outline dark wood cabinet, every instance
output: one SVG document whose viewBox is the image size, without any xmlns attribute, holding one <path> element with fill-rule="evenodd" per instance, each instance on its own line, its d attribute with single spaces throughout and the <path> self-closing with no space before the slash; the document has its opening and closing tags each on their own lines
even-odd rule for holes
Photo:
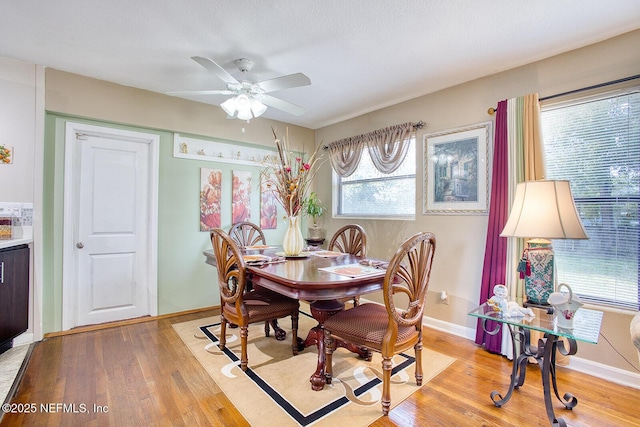
<svg viewBox="0 0 640 427">
<path fill-rule="evenodd" d="M 0 352 L 11 348 L 13 339 L 28 329 L 29 296 L 29 248 L 26 244 L 0 250 Z"/>
</svg>

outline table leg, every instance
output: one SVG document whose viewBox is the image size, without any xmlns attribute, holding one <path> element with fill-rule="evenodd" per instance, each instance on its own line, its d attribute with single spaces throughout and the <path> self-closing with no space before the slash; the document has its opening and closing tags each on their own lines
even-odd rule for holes
<svg viewBox="0 0 640 427">
<path fill-rule="evenodd" d="M 318 359 L 316 371 L 311 375 L 310 379 L 311 385 L 313 390 L 318 391 L 323 389 L 326 382 L 325 370 L 326 362 L 323 324 L 325 320 L 344 309 L 344 303 L 338 300 L 317 300 L 310 303 L 311 313 L 314 318 L 319 324 L 310 330 L 304 342 L 304 348 L 316 345 L 318 353 Z M 362 358 L 370 361 L 372 356 L 371 351 L 361 348 L 350 343 L 346 343 L 338 339 L 336 345 L 358 354 Z"/>
<path fill-rule="evenodd" d="M 517 342 L 521 345 L 517 356 L 513 360 L 513 365 L 510 383 L 508 391 L 504 397 L 497 391 L 492 391 L 490 395 L 496 407 L 500 407 L 509 401 L 514 390 L 518 388 L 524 384 L 528 360 L 530 356 L 536 360 L 541 370 L 545 405 L 547 416 L 552 426 L 566 427 L 566 422 L 561 418 L 556 418 L 553 407 L 551 391 L 552 386 L 556 397 L 567 409 L 571 409 L 577 405 L 578 401 L 571 393 L 565 393 L 561 399 L 557 386 L 556 371 L 556 349 L 565 355 L 572 355 L 577 353 L 577 346 L 575 340 L 568 339 L 569 348 L 565 349 L 563 342 L 556 335 L 548 334 L 538 341 L 538 346 L 533 346 L 530 342 L 530 330 L 523 328 L 513 328 L 507 324 L 515 354 Z M 483 319 L 483 327 L 487 333 L 494 335 L 499 331 L 499 325 L 492 331 L 487 331 L 485 322 Z"/>
<path fill-rule="evenodd" d="M 544 338 L 539 340 L 537 361 L 542 372 L 542 377 L 545 405 L 548 418 L 552 426 L 566 427 L 566 422 L 561 418 L 556 418 L 552 403 L 551 386 L 553 386 L 554 392 L 559 401 L 568 409 L 571 409 L 577 405 L 578 401 L 571 393 L 565 393 L 563 400 L 560 396 L 557 387 L 555 359 L 556 359 L 556 348 L 566 355 L 575 354 L 577 351 L 577 346 L 574 340 L 568 340 L 570 345 L 568 350 L 564 349 L 564 345 L 559 340 L 558 336 L 549 334 L 545 334 Z"/>
<path fill-rule="evenodd" d="M 316 391 L 322 390 L 326 382 L 325 369 L 326 362 L 325 357 L 324 330 L 322 325 L 326 319 L 344 309 L 344 303 L 337 300 L 319 300 L 311 302 L 310 306 L 312 315 L 319 324 L 310 330 L 305 340 L 305 347 L 316 346 L 318 353 L 318 359 L 316 371 L 311 375 L 310 380 L 312 389 Z"/>
<path fill-rule="evenodd" d="M 526 377 L 526 371 L 529 354 L 529 331 L 521 329 L 515 330 L 509 325 L 507 324 L 511 337 L 513 348 L 515 352 L 517 342 L 520 342 L 522 347 L 519 355 L 513 358 L 512 372 L 508 391 L 504 397 L 497 391 L 492 391 L 490 396 L 496 407 L 500 407 L 509 401 L 513 393 L 513 391 L 523 385 Z M 495 329 L 494 334 L 498 332 L 498 328 Z"/>
</svg>

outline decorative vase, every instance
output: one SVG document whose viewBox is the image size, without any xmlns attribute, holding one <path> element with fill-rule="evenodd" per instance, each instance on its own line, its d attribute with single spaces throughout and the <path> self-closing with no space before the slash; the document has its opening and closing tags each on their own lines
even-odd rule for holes
<svg viewBox="0 0 640 427">
<path fill-rule="evenodd" d="M 313 226 L 308 227 L 308 240 L 311 240 L 316 241 L 321 240 L 325 238 L 325 230 L 316 225 L 311 225 Z"/>
<path fill-rule="evenodd" d="M 548 305 L 547 301 L 550 295 L 554 290 L 554 254 L 550 240 L 535 239 L 528 242 L 527 258 L 530 265 L 530 275 L 525 276 L 524 281 L 524 287 L 527 298 L 527 302 L 539 305 Z"/>
<path fill-rule="evenodd" d="M 554 313 L 557 325 L 560 328 L 569 329 L 573 329 L 573 319 L 578 309 L 584 305 L 578 296 L 574 296 L 571 288 L 568 284 L 561 283 L 558 287 L 558 291 L 551 294 L 548 299 L 548 303 L 554 307 Z M 568 291 L 568 295 L 560 291 L 564 286 Z"/>
<path fill-rule="evenodd" d="M 296 256 L 300 254 L 304 246 L 304 239 L 301 230 L 299 220 L 299 216 L 289 216 L 288 219 L 288 227 L 285 233 L 283 243 L 283 250 L 287 256 Z"/>
</svg>

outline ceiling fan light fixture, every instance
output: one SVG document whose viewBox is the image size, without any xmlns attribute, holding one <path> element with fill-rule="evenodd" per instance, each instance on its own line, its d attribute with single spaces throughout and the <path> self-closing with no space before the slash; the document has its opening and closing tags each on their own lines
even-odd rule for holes
<svg viewBox="0 0 640 427">
<path fill-rule="evenodd" d="M 237 109 L 236 102 L 236 97 L 232 97 L 227 100 L 220 105 L 223 110 L 230 116 L 232 117 L 234 116 Z"/>
<path fill-rule="evenodd" d="M 243 120 L 247 120 L 247 121 L 253 118 L 250 108 L 246 108 L 248 109 L 242 109 L 238 110 L 237 118 Z"/>
<path fill-rule="evenodd" d="M 226 112 L 229 117 L 236 117 L 242 120 L 249 120 L 252 118 L 261 116 L 267 109 L 265 105 L 257 99 L 251 98 L 245 94 L 242 94 L 228 99 L 219 106 Z"/>
<path fill-rule="evenodd" d="M 256 99 L 252 99 L 250 105 L 251 103 L 251 110 L 255 118 L 260 116 L 267 110 L 267 106 L 265 105 L 260 101 Z"/>
<path fill-rule="evenodd" d="M 181 91 L 167 92 L 167 94 L 178 96 L 183 95 L 187 96 L 200 95 L 230 95 L 233 96 L 220 104 L 221 108 L 226 112 L 229 118 L 249 118 L 262 116 L 269 106 L 296 116 L 303 114 L 304 109 L 285 100 L 264 94 L 282 90 L 310 85 L 312 81 L 302 73 L 286 75 L 258 82 L 246 81 L 240 81 L 233 76 L 225 69 L 213 60 L 205 57 L 193 56 L 194 61 L 211 72 L 226 84 L 226 89 L 216 90 Z M 251 70 L 254 62 L 245 58 L 241 58 L 233 62 L 243 74 Z M 268 104 L 263 103 L 262 99 L 268 99 Z M 246 104 L 246 107 L 241 107 L 242 103 Z"/>
<path fill-rule="evenodd" d="M 247 95 L 242 94 L 235 97 L 236 107 L 238 111 L 237 114 L 237 118 L 243 120 L 250 120 L 253 116 L 251 109 L 251 104 L 250 100 Z"/>
</svg>

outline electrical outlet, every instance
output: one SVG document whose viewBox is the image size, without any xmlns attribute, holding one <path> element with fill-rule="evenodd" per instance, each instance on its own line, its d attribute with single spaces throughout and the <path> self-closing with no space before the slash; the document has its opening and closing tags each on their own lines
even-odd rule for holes
<svg viewBox="0 0 640 427">
<path fill-rule="evenodd" d="M 449 304 L 449 300 L 448 295 L 446 291 L 441 291 L 440 296 L 440 302 L 443 304 L 447 305 Z"/>
</svg>

